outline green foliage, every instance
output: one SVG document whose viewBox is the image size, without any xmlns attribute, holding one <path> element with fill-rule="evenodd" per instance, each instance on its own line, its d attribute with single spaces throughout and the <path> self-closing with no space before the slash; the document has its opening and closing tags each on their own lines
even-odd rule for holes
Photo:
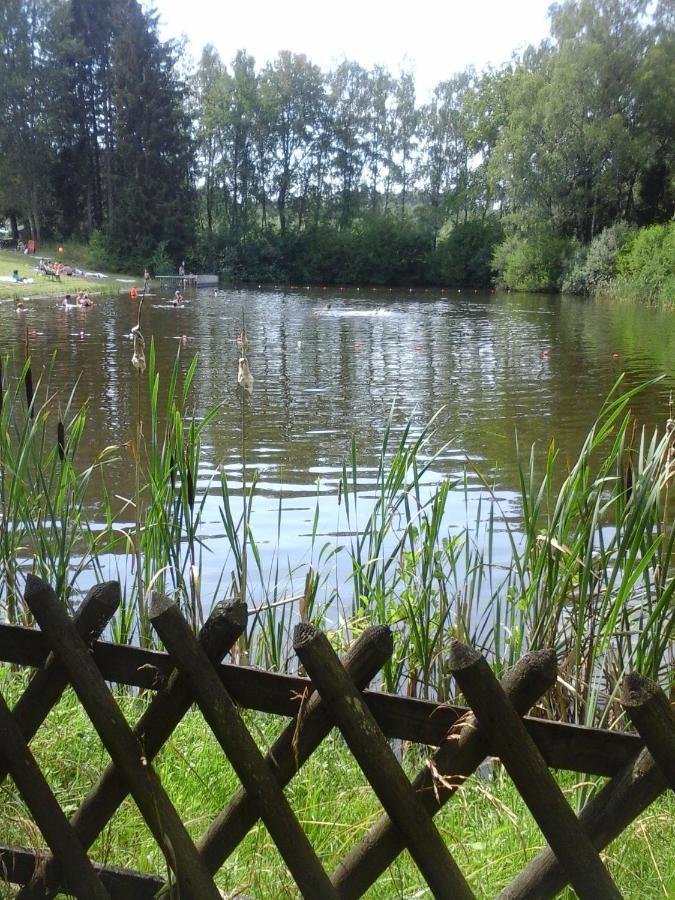
<svg viewBox="0 0 675 900">
<path fill-rule="evenodd" d="M 501 284 L 508 289 L 518 291 L 550 292 L 559 290 L 567 266 L 573 254 L 573 244 L 571 240 L 559 236 L 550 229 L 539 227 L 524 234 L 512 233 L 495 250 L 493 258 L 493 267 Z"/>
<path fill-rule="evenodd" d="M 660 225 L 656 225 L 640 230 L 624 246 L 618 258 L 618 277 L 611 285 L 610 292 L 616 296 L 668 304 L 675 302 L 675 222 Z"/>
<path fill-rule="evenodd" d="M 114 271 L 119 270 L 123 267 L 118 256 L 110 250 L 109 244 L 104 234 L 99 229 L 94 229 L 91 235 L 89 243 L 89 253 L 93 263 L 98 267 L 102 269 L 111 269 Z"/>
<path fill-rule="evenodd" d="M 154 252 L 150 258 L 150 270 L 155 275 L 160 275 L 175 274 L 175 266 L 167 252 L 167 241 L 161 241 L 157 246 Z"/>
<path fill-rule="evenodd" d="M 606 290 L 617 273 L 617 260 L 622 246 L 629 236 L 629 227 L 622 221 L 605 229 L 585 248 L 581 248 L 573 265 L 562 280 L 562 292 L 576 294 L 592 294 Z"/>
<path fill-rule="evenodd" d="M 437 283 L 460 287 L 487 287 L 491 283 L 492 275 L 491 265 L 496 246 L 503 237 L 503 230 L 500 222 L 496 218 L 489 217 L 483 221 L 478 219 L 459 224 L 452 228 L 448 236 L 439 240 L 433 259 L 433 280 Z"/>
</svg>

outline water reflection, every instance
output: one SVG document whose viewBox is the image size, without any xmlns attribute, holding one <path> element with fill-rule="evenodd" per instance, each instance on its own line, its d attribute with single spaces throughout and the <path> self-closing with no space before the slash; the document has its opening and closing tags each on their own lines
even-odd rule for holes
<svg viewBox="0 0 675 900">
<path fill-rule="evenodd" d="M 218 507 L 218 472 L 224 470 L 235 493 L 241 486 L 242 422 L 244 427 L 249 472 L 258 471 L 258 496 L 253 509 L 253 529 L 259 542 L 294 567 L 307 559 L 316 501 L 320 500 L 319 533 L 334 535 L 341 529 L 337 498 L 340 470 L 355 435 L 361 460 L 360 487 L 366 494 L 374 476 L 384 425 L 393 407 L 393 438 L 411 421 L 413 436 L 442 408 L 428 452 L 439 453 L 426 480 L 462 473 L 468 459 L 502 492 L 502 515 L 518 517 L 512 491 L 516 488 L 515 433 L 522 449 L 536 442 L 541 456 L 554 436 L 564 459 L 573 459 L 603 400 L 621 373 L 628 388 L 665 373 L 666 378 L 637 396 L 632 411 L 640 423 L 663 428 L 675 379 L 675 334 L 672 311 L 535 295 L 459 294 L 341 290 L 223 290 L 186 291 L 186 302 L 176 309 L 161 295 L 145 299 L 142 333 L 155 344 L 162 391 L 166 388 L 166 375 L 179 351 L 183 372 L 196 352 L 200 356 L 191 400 L 197 418 L 219 403 L 218 415 L 205 432 L 199 486 L 212 494 L 204 509 L 204 531 L 216 547 L 224 538 Z M 148 421 L 148 385 L 139 392 L 132 361 L 131 330 L 137 319 L 137 302 L 123 294 L 97 297 L 94 308 L 65 310 L 56 299 L 31 301 L 23 318 L 15 316 L 12 303 L 0 307 L 0 340 L 20 360 L 28 337 L 35 378 L 41 373 L 64 407 L 72 391 L 75 403 L 89 402 L 89 427 L 79 464 L 93 460 L 103 447 L 116 444 L 120 449 L 106 476 L 113 494 L 128 496 L 133 484 L 132 443 L 138 418 Z M 249 361 L 256 382 L 252 398 L 246 398 L 243 418 L 236 382 L 238 350 L 235 342 L 244 322 L 250 340 Z M 457 491 L 449 508 L 449 524 L 463 523 L 472 512 L 462 491 Z M 465 484 L 474 504 L 483 492 L 480 479 L 470 467 Z M 205 564 L 220 574 L 225 564 L 219 552 Z M 284 510 L 283 530 L 278 527 L 279 502 Z"/>
</svg>

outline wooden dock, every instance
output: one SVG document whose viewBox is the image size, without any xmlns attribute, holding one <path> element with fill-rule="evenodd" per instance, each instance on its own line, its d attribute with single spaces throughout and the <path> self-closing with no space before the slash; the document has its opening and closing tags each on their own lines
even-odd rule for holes
<svg viewBox="0 0 675 900">
<path fill-rule="evenodd" d="M 192 286 L 202 287 L 205 286 L 218 286 L 218 276 L 215 274 L 193 274 L 184 276 L 174 275 L 162 275 L 156 276 L 151 280 L 159 282 L 162 286 L 171 287 L 182 282 L 185 287 Z"/>
</svg>

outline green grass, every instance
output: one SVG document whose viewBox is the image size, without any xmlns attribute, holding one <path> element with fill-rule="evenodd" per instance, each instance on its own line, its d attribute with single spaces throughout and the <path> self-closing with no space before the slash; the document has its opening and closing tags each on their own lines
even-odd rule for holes
<svg viewBox="0 0 675 900">
<path fill-rule="evenodd" d="M 88 271 L 100 271 L 99 267 L 90 259 L 86 248 L 78 245 L 67 245 L 63 254 L 58 254 L 58 245 L 47 244 L 41 247 L 35 257 L 23 255 L 12 250 L 0 250 L 0 276 L 11 276 L 14 270 L 18 270 L 20 276 L 33 279 L 32 283 L 12 283 L 0 280 L 0 301 L 47 297 L 62 296 L 66 293 L 75 293 L 81 289 L 96 292 L 104 291 L 116 293 L 124 286 L 127 290 L 130 285 L 122 285 L 115 280 L 116 275 L 127 277 L 120 273 L 107 273 L 110 277 L 103 279 L 84 278 L 73 276 L 61 276 L 60 281 L 55 281 L 33 271 L 37 265 L 37 256 L 48 256 L 65 264 Z M 138 278 L 137 287 L 142 288 L 143 280 L 141 274 Z"/>
<path fill-rule="evenodd" d="M 499 766 L 490 778 L 470 779 L 434 820 L 478 898 L 495 896 L 544 845 L 543 838 L 506 774 Z M 380 815 L 380 806 L 338 733 L 332 733 L 286 789 L 289 800 L 323 863 L 329 872 Z M 194 839 L 203 832 L 238 786 L 238 781 L 199 713 L 191 710 L 157 759 L 156 770 Z M 675 888 L 675 798 L 671 792 L 662 796 L 602 854 L 624 897 L 639 899 L 673 896 Z M 72 692 L 68 690 L 32 743 L 33 751 L 66 813 L 72 814 L 107 764 L 107 755 Z M 218 886 L 229 891 L 239 890 L 259 898 L 297 897 L 293 883 L 264 826 L 258 824 L 219 871 Z M 92 859 L 163 875 L 166 867 L 132 801 L 126 801 L 90 852 Z M 0 787 L 0 825 L 5 843 L 36 847 L 41 841 L 10 779 Z M 410 858 L 403 853 L 366 895 L 370 898 L 409 898 L 431 896 Z M 286 720 L 248 712 L 243 715 L 259 746 L 266 751 Z M 568 772 L 556 775 L 573 807 L 589 780 Z M 0 673 L 1 690 L 11 703 L 28 677 L 6 671 Z M 128 719 L 135 722 L 145 705 L 144 699 L 123 694 L 117 697 Z M 424 764 L 423 748 L 412 748 L 404 755 L 404 766 L 410 776 Z M 594 788 L 603 779 L 593 779 Z"/>
</svg>

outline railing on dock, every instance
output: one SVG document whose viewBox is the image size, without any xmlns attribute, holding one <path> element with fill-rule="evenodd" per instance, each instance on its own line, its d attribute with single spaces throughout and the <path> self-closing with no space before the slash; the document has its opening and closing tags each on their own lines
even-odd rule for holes
<svg viewBox="0 0 675 900">
<path fill-rule="evenodd" d="M 28 886 L 30 897 L 51 896 L 59 887 L 82 898 L 150 899 L 165 886 L 162 878 L 91 862 L 86 853 L 130 793 L 174 874 L 180 898 L 218 898 L 213 876 L 259 819 L 264 822 L 304 898 L 360 898 L 404 849 L 408 850 L 435 897 L 474 896 L 432 818 L 488 756 L 499 757 L 543 832 L 549 847 L 533 859 L 502 894 L 502 898 L 550 897 L 570 882 L 581 897 L 607 898 L 620 896 L 598 854 L 665 790 L 675 788 L 675 715 L 665 695 L 652 681 L 633 674 L 624 680 L 622 702 L 640 736 L 557 723 L 524 715 L 556 683 L 557 665 L 553 651 L 528 653 L 499 683 L 481 654 L 455 641 L 448 664 L 471 709 L 365 690 L 392 653 L 392 634 L 383 626 L 370 627 L 339 659 L 324 634 L 306 623 L 296 627 L 294 646 L 307 678 L 276 674 L 220 662 L 246 627 L 246 608 L 239 602 L 218 604 L 196 638 L 176 605 L 155 594 L 149 615 L 167 653 L 111 644 L 98 640 L 121 600 L 117 581 L 94 586 L 71 620 L 48 583 L 29 575 L 24 599 L 41 630 L 0 624 L 0 660 L 37 669 L 11 712 L 0 693 L 0 780 L 10 773 L 51 853 L 6 846 L 0 833 L 0 880 Z M 334 727 L 339 729 L 386 812 L 329 876 L 282 791 Z M 242 784 L 196 844 L 189 836 L 151 763 L 193 703 L 197 704 Z M 28 747 L 30 741 L 70 683 L 112 759 L 99 781 L 68 821 Z M 549 767 L 610 777 L 577 818 L 550 773 Z M 291 719 L 267 754 L 263 755 L 237 711 L 238 705 Z M 126 721 L 106 682 L 132 685 L 155 693 L 134 728 Z M 389 744 L 390 737 L 437 747 L 411 784 Z"/>
<path fill-rule="evenodd" d="M 158 281 L 163 286 L 169 287 L 177 284 L 182 287 L 186 287 L 193 286 L 197 287 L 218 285 L 218 275 L 214 274 L 187 274 L 182 276 L 176 275 L 159 275 L 154 277 L 151 281 Z"/>
</svg>

